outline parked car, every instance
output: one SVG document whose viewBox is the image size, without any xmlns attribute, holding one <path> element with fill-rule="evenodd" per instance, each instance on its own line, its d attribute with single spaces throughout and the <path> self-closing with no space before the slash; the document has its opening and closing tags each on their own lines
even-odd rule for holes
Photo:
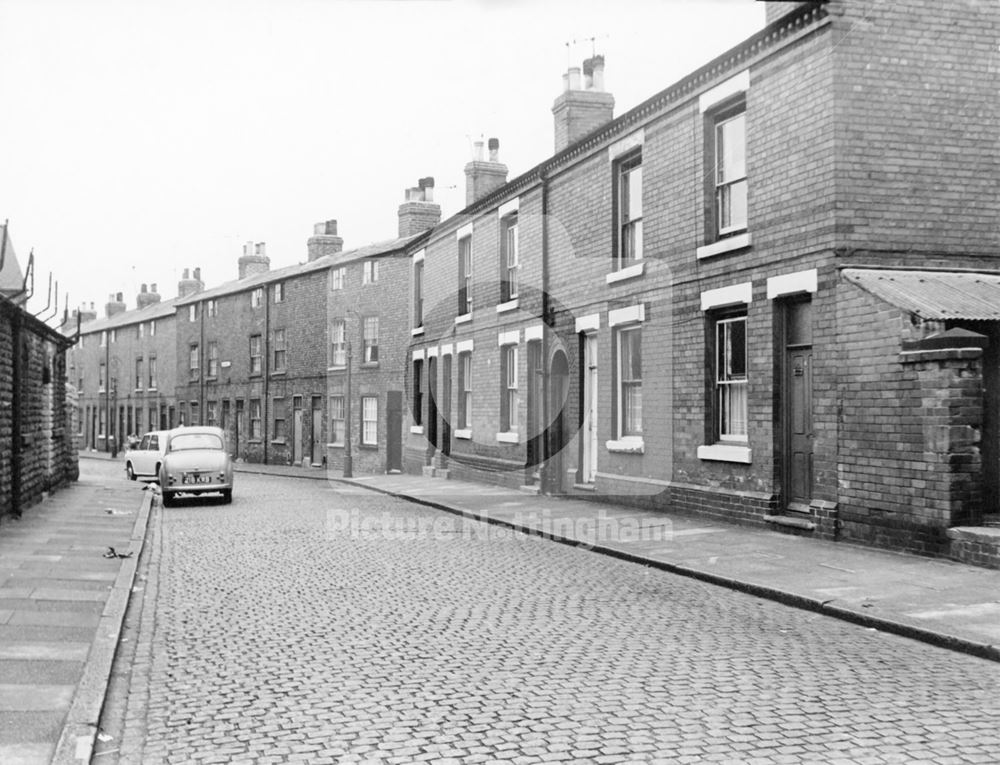
<svg viewBox="0 0 1000 765">
<path fill-rule="evenodd" d="M 152 431 L 143 435 L 136 445 L 128 449 L 125 454 L 125 467 L 126 475 L 129 480 L 135 480 L 141 478 L 157 479 L 165 451 L 168 431 Z"/>
<path fill-rule="evenodd" d="M 231 503 L 233 486 L 233 472 L 232 461 L 227 449 L 225 435 L 221 427 L 179 427 L 167 433 L 166 452 L 161 464 L 159 475 L 164 506 L 171 506 L 178 494 L 221 493 L 224 503 Z"/>
</svg>

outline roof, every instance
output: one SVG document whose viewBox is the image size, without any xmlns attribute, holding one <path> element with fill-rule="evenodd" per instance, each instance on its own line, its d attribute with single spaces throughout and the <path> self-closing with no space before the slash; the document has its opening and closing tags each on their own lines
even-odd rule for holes
<svg viewBox="0 0 1000 765">
<path fill-rule="evenodd" d="M 3 266 L 0 270 L 0 293 L 7 294 L 17 293 L 22 289 L 24 278 L 11 241 L 8 239 L 7 225 L 0 225 L 0 246 L 3 250 Z"/>
<path fill-rule="evenodd" d="M 915 270 L 894 270 L 847 268 L 841 272 L 845 279 L 881 299 L 927 320 L 965 319 L 970 320 L 1000 320 L 1000 273 Z"/>
<path fill-rule="evenodd" d="M 240 279 L 230 281 L 209 289 L 202 290 L 177 300 L 177 305 L 184 305 L 229 294 L 243 292 L 258 286 L 329 268 L 336 265 L 372 257 L 387 255 L 402 249 L 422 236 L 426 236 L 428 231 L 413 235 L 370 244 L 354 249 L 323 256 L 314 260 L 264 272 Z"/>
<path fill-rule="evenodd" d="M 101 317 L 82 324 L 80 330 L 81 334 L 87 334 L 108 329 L 126 326 L 174 314 L 179 297 L 163 300 L 140 309 L 127 310 L 110 317 Z"/>
</svg>

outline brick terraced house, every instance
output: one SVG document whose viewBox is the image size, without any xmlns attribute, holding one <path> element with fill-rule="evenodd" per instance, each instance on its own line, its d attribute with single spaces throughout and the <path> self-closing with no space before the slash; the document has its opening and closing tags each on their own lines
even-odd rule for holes
<svg viewBox="0 0 1000 765">
<path fill-rule="evenodd" d="M 67 380 L 76 387 L 78 397 L 78 443 L 80 449 L 104 451 L 123 449 L 129 436 L 140 436 L 144 431 L 174 427 L 177 422 L 174 372 L 176 351 L 175 306 L 178 298 L 162 301 L 155 284 L 148 287 L 144 283 L 136 299 L 136 309 L 128 310 L 120 292 L 110 296 L 103 317 L 98 318 L 92 306 L 76 310 L 67 329 L 75 331 L 77 314 L 80 319 L 80 335 L 77 343 L 67 354 Z M 187 270 L 178 285 L 179 295 L 202 288 L 197 268 L 193 279 Z"/>
<path fill-rule="evenodd" d="M 467 166 L 467 206 L 410 249 L 411 317 L 407 388 L 411 412 L 405 452 L 407 469 L 758 523 L 793 532 L 937 554 L 956 549 L 957 527 L 979 524 L 1000 509 L 1000 397 L 997 393 L 1000 291 L 997 111 L 998 11 L 991 3 L 836 1 L 768 4 L 766 28 L 616 119 L 603 83 L 604 60 L 598 55 L 569 71 L 554 107 L 556 154 L 510 182 L 495 140 Z"/>
</svg>

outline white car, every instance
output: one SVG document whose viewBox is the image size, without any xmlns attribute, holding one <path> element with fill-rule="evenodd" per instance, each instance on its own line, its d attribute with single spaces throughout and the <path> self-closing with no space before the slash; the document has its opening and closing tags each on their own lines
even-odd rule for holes
<svg viewBox="0 0 1000 765">
<path fill-rule="evenodd" d="M 166 452 L 162 461 L 159 474 L 163 505 L 171 506 L 178 494 L 221 493 L 224 504 L 232 501 L 233 473 L 232 461 L 227 449 L 225 435 L 221 427 L 195 426 L 178 428 L 167 433 Z"/>
<path fill-rule="evenodd" d="M 157 479 L 165 452 L 168 431 L 152 431 L 143 435 L 137 446 L 126 451 L 125 456 L 125 469 L 127 478 L 134 481 L 138 478 Z"/>
</svg>

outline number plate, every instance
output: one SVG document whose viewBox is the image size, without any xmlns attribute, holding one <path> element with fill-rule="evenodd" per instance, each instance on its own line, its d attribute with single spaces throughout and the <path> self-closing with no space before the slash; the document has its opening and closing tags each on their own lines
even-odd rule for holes
<svg viewBox="0 0 1000 765">
<path fill-rule="evenodd" d="M 207 473 L 188 473 L 183 475 L 182 480 L 182 484 L 204 484 L 211 483 L 211 474 Z"/>
</svg>

